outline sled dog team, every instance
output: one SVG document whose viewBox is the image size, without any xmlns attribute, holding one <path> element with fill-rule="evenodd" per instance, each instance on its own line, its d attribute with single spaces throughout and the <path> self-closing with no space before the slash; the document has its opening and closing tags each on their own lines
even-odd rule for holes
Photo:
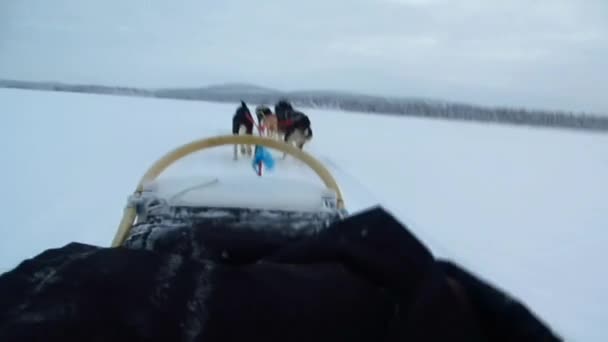
<svg viewBox="0 0 608 342">
<path fill-rule="evenodd" d="M 294 145 L 302 149 L 305 143 L 311 140 L 313 136 L 310 119 L 302 112 L 294 109 L 290 102 L 286 100 L 280 100 L 275 104 L 274 113 L 267 105 L 260 105 L 255 108 L 255 113 L 257 120 L 257 124 L 247 104 L 242 100 L 233 117 L 232 133 L 236 135 L 241 135 L 246 134 L 253 135 L 256 124 L 259 132 L 264 136 L 274 139 L 282 140 L 289 144 Z M 240 154 L 251 156 L 253 152 L 251 145 L 240 145 Z M 237 148 L 235 145 L 234 157 L 236 160 L 238 153 Z"/>
</svg>

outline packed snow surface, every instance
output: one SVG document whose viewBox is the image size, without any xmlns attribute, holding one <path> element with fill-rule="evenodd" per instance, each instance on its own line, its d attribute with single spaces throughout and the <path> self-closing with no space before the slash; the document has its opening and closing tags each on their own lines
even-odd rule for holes
<svg viewBox="0 0 608 342">
<path fill-rule="evenodd" d="M 608 241 L 608 135 L 603 134 L 349 113 L 324 110 L 305 110 L 312 120 L 315 137 L 305 148 L 328 167 L 342 187 L 350 213 L 381 203 L 392 212 L 432 249 L 436 256 L 454 260 L 520 298 L 569 341 L 608 341 L 606 322 L 608 315 L 608 275 L 605 264 Z M 229 133 L 232 115 L 238 104 L 228 104 L 0 89 L 0 101 L 3 113 L 0 134 L 3 163 L 1 206 L 3 210 L 2 239 L 0 243 L 0 271 L 7 271 L 21 261 L 45 250 L 74 241 L 106 246 L 110 244 L 128 197 L 147 168 L 157 159 L 177 146 L 199 138 Z M 247 160 L 232 161 L 232 147 L 220 147 L 188 158 L 169 170 L 166 175 L 237 173 L 255 182 L 257 178 Z M 314 173 L 294 159 L 279 160 L 270 177 L 287 177 L 320 185 Z M 297 188 L 284 190 L 297 196 Z"/>
</svg>

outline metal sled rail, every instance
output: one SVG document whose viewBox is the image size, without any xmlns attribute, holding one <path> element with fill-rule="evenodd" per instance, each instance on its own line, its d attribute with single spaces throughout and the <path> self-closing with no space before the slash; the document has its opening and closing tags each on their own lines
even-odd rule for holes
<svg viewBox="0 0 608 342">
<path fill-rule="evenodd" d="M 249 135 L 224 135 L 215 137 L 201 139 L 183 145 L 168 153 L 157 161 L 151 166 L 140 180 L 133 195 L 141 194 L 146 183 L 154 180 L 173 163 L 193 153 L 206 149 L 225 145 L 242 144 L 259 145 L 275 149 L 290 155 L 303 162 L 313 170 L 321 179 L 325 185 L 336 193 L 338 209 L 345 209 L 343 196 L 339 186 L 334 178 L 328 170 L 316 159 L 308 153 L 284 142 L 264 137 Z M 113 247 L 122 245 L 136 219 L 136 208 L 129 206 L 124 209 L 122 218 L 112 243 Z"/>
</svg>

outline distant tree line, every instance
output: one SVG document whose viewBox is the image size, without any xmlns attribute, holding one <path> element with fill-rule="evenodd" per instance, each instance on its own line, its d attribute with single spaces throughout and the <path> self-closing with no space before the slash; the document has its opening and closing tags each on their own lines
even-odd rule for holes
<svg viewBox="0 0 608 342">
<path fill-rule="evenodd" d="M 150 97 L 219 102 L 237 103 L 241 100 L 254 104 L 263 104 L 272 105 L 280 99 L 289 99 L 296 107 L 309 108 L 340 109 L 338 110 L 421 117 L 514 124 L 523 125 L 553 127 L 602 131 L 608 131 L 608 115 L 604 116 L 570 112 L 556 111 L 527 110 L 522 108 L 486 107 L 467 104 L 418 99 L 382 97 L 344 93 L 316 91 L 304 92 L 283 92 L 252 86 L 248 89 L 241 86 L 232 88 L 226 85 L 200 88 L 168 89 L 148 89 L 94 85 L 76 85 L 51 82 L 36 82 L 0 80 L 0 87 L 11 88 L 43 90 Z"/>
</svg>

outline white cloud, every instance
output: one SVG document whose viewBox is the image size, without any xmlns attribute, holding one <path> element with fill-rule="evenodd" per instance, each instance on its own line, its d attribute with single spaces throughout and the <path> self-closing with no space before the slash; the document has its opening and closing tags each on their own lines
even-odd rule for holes
<svg viewBox="0 0 608 342">
<path fill-rule="evenodd" d="M 225 0 L 216 2 L 153 0 L 108 1 L 96 2 L 77 0 L 21 0 L 0 3 L 0 77 L 151 86 L 198 85 L 227 81 L 254 82 L 269 86 L 293 88 L 321 88 L 336 87 L 378 93 L 440 97 L 477 102 L 481 96 L 487 104 L 505 104 L 588 109 L 608 112 L 608 100 L 603 96 L 608 90 L 602 83 L 589 86 L 608 66 L 608 3 L 603 0 L 514 0 L 508 1 L 468 0 L 335 0 L 330 2 L 274 0 L 247 1 Z M 551 87 L 556 81 L 569 87 Z"/>
</svg>

